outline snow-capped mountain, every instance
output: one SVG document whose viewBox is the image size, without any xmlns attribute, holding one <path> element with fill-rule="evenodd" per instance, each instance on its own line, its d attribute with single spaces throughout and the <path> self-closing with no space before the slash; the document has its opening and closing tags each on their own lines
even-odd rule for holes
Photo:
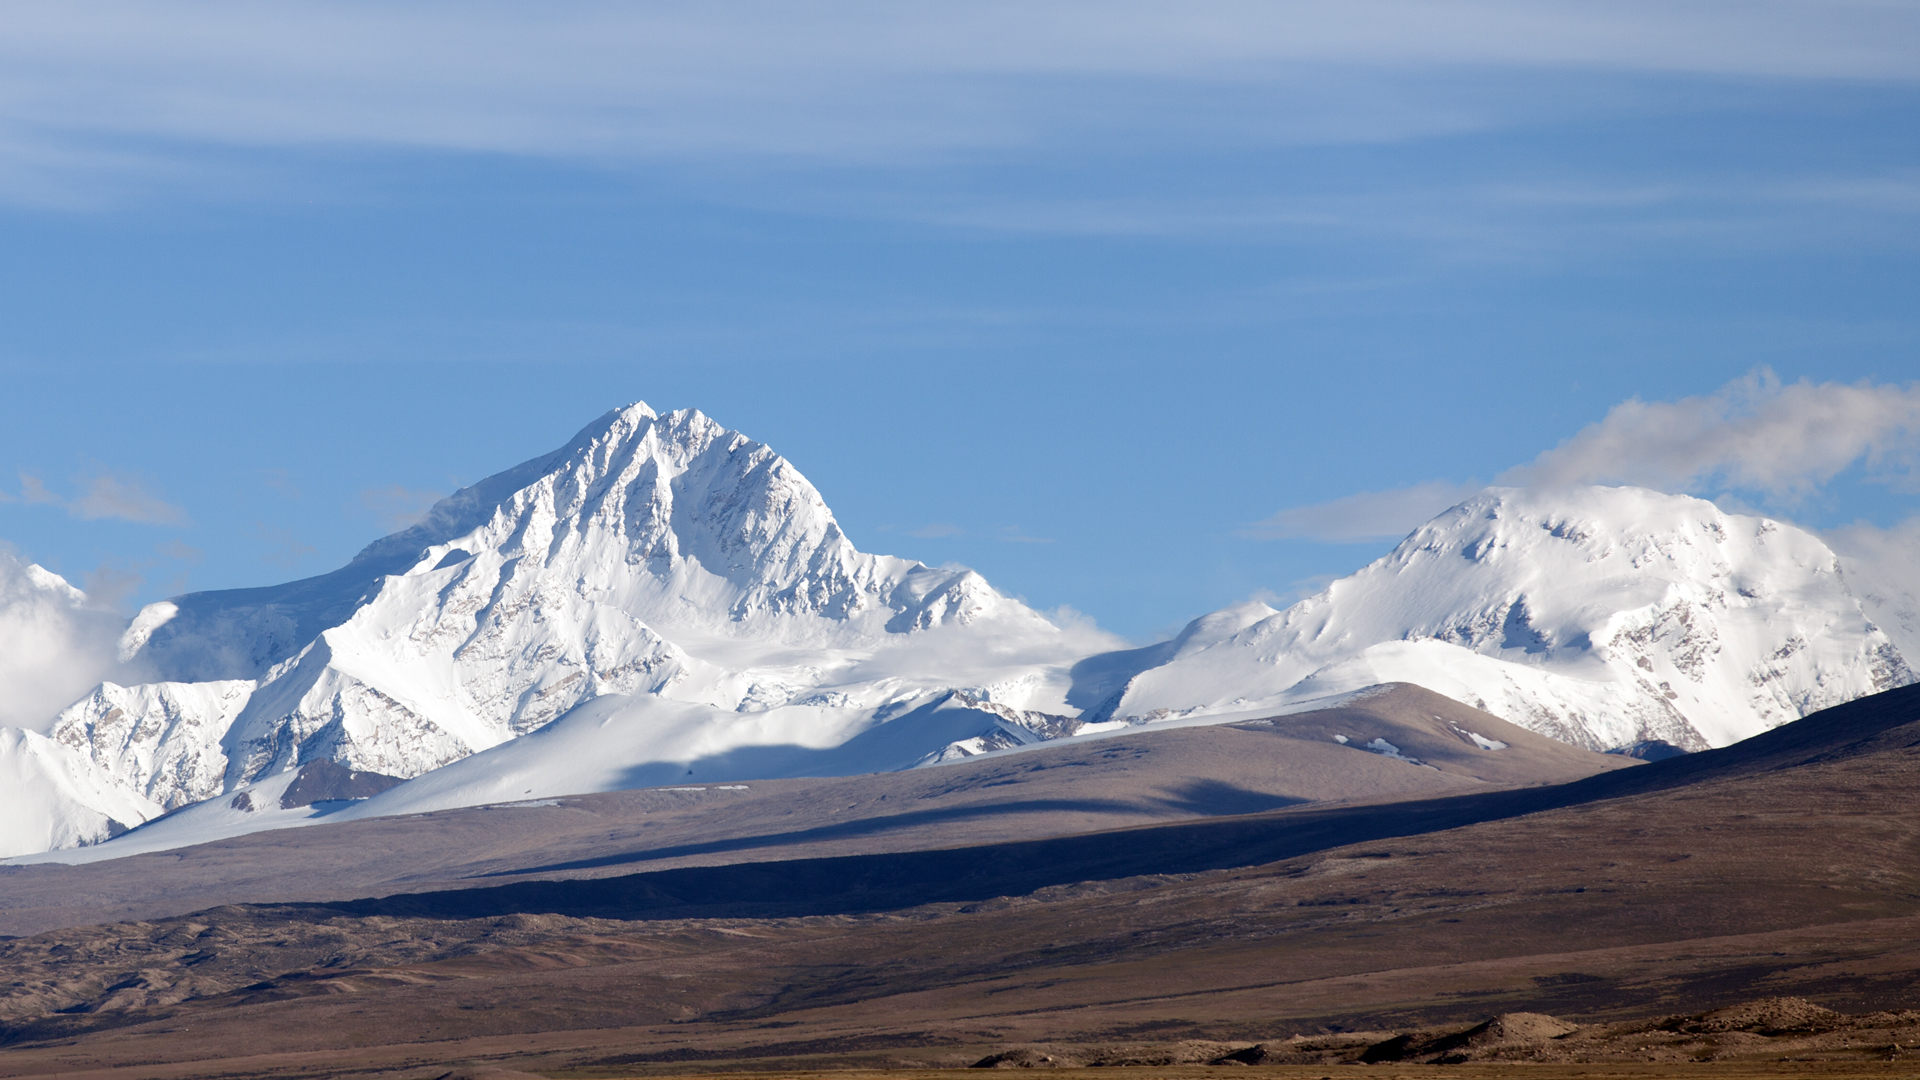
<svg viewBox="0 0 1920 1080">
<path fill-rule="evenodd" d="M 0 549 L 0 724 L 43 726 L 46 717 L 113 667 L 113 644 L 124 620 L 91 606 L 84 593 L 59 576 L 38 566 L 22 563 Z M 48 846 L 71 846 L 114 833 L 159 812 L 159 807 L 105 775 L 84 752 L 47 737 L 42 730 L 0 726 L 0 851 L 36 850 Z"/>
<path fill-rule="evenodd" d="M 1255 712 L 1285 702 L 1391 681 L 1412 682 L 1567 742 L 1599 750 L 1654 738 L 1692 749 L 1724 745 L 1850 699 L 1915 681 L 1914 672 L 1893 641 L 1865 613 L 1833 551 L 1811 534 L 1769 519 L 1724 513 L 1710 502 L 1636 488 L 1490 489 L 1427 522 L 1380 560 L 1282 612 L 1255 602 L 1198 618 L 1170 643 L 1089 659 L 1077 668 L 1074 701 L 1096 719 Z"/>
<path fill-rule="evenodd" d="M 813 486 L 774 451 L 691 410 L 659 415 L 641 403 L 603 416 L 562 449 L 466 488 L 436 505 L 420 524 L 372 544 L 340 571 L 278 587 L 187 595 L 143 609 L 121 639 L 124 662 L 151 675 L 140 685 L 105 683 L 58 715 L 50 741 L 81 756 L 124 798 L 103 815 L 124 826 L 323 757 L 366 772 L 411 778 L 530 733 L 588 700 L 625 700 L 662 755 L 700 756 L 756 745 L 831 746 L 958 690 L 983 707 L 1065 712 L 1066 666 L 1101 639 L 1086 632 L 1064 632 L 967 569 L 944 569 L 856 551 Z M 100 838 L 115 826 L 103 825 L 47 834 L 47 844 Z M 979 708 L 964 739 L 991 735 L 1004 725 Z M 917 745 L 917 756 L 943 753 L 951 739 Z"/>
<path fill-rule="evenodd" d="M 1914 638 L 1913 596 L 1883 583 L 1854 589 L 1867 564 L 1844 565 L 1818 537 L 1768 519 L 1728 514 L 1701 500 L 1629 488 L 1486 491 L 1423 525 L 1384 558 L 1282 612 L 1255 602 L 1200 617 L 1171 641 L 1119 652 L 1097 631 L 1061 629 L 971 572 L 858 552 L 810 483 L 774 451 L 691 410 L 659 415 L 642 404 L 606 414 L 561 449 L 454 493 L 414 527 L 375 542 L 337 572 L 270 588 L 191 594 L 144 608 L 119 637 L 118 670 L 39 730 L 0 731 L 0 855 L 92 843 L 191 803 L 165 829 L 199 838 L 362 813 L 404 812 L 616 788 L 904 769 L 1128 724 L 1243 719 L 1389 682 L 1411 682 L 1566 742 L 1599 750 L 1655 739 L 1690 748 L 1725 744 L 1829 706 L 1916 679 L 1900 645 Z M 296 770 L 319 760 L 406 783 L 349 812 L 282 800 Z M 79 612 L 85 597 L 39 568 L 22 580 L 35 602 Z"/>
</svg>

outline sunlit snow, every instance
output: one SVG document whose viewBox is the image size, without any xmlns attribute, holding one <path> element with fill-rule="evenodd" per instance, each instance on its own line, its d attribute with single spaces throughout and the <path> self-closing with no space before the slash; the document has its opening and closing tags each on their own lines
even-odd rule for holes
<svg viewBox="0 0 1920 1080">
<path fill-rule="evenodd" d="M 1273 716 L 1346 702 L 1388 683 L 1412 682 L 1540 733 L 1598 750 L 1655 739 L 1692 749 L 1725 744 L 1829 706 L 1914 680 L 1910 664 L 1853 593 L 1832 550 L 1807 532 L 1695 499 L 1630 488 L 1491 489 L 1424 524 L 1384 558 L 1282 612 L 1255 601 L 1201 616 L 1170 641 L 1131 649 L 1082 623 L 1059 627 L 970 572 L 858 552 L 806 478 L 768 448 L 691 410 L 659 415 L 642 404 L 606 414 L 563 448 L 455 493 L 416 526 L 378 541 L 337 572 L 266 589 L 194 594 L 147 607 L 118 636 L 118 662 L 146 676 L 98 683 L 36 731 L 0 730 L 0 855 L 92 844 L 174 809 L 165 819 L 68 858 L 112 857 L 260 829 L 463 806 L 536 806 L 561 795 L 641 786 L 740 789 L 739 780 L 924 768 L 1076 738 Z M 281 810 L 273 799 L 301 764 L 317 758 L 410 781 L 363 802 Z M 1419 765 L 1382 738 L 1354 748 Z M 1486 752 L 1507 744 L 1455 725 L 1457 736 Z M 80 600 L 33 578 L 66 611 Z M 1875 593 L 1872 611 L 1906 609 Z"/>
</svg>

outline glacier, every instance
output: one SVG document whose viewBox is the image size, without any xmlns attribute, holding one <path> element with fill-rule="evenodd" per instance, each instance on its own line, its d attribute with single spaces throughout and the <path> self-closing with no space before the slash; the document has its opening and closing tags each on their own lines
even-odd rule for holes
<svg viewBox="0 0 1920 1080">
<path fill-rule="evenodd" d="M 331 574 L 264 588 L 190 594 L 147 606 L 123 627 L 113 672 L 38 730 L 0 731 L 0 856 L 101 844 L 99 856 L 272 827 L 619 788 L 908 769 L 1153 724 L 1211 723 L 1268 715 L 1384 683 L 1411 682 L 1566 742 L 1601 750 L 1656 739 L 1692 749 L 1723 745 L 1829 706 L 1915 680 L 1901 646 L 1912 640 L 1911 598 L 1859 559 L 1843 561 L 1815 535 L 1768 518 L 1726 513 L 1708 501 L 1633 488 L 1490 489 L 1427 522 L 1381 559 L 1283 611 L 1255 601 L 1201 616 L 1171 640 L 1135 649 L 1085 625 L 1057 625 L 971 571 L 858 552 L 813 486 L 783 457 L 692 409 L 660 414 L 638 403 L 603 415 L 562 448 L 464 488 Z M 304 763 L 320 760 L 408 781 L 363 803 L 263 810 Z M 79 593 L 35 578 L 69 605 Z"/>
</svg>

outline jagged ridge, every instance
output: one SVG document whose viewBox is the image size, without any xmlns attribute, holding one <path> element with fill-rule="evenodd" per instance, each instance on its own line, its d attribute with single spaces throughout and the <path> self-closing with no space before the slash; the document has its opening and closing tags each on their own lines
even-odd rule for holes
<svg viewBox="0 0 1920 1080">
<path fill-rule="evenodd" d="M 994 592 L 978 574 L 857 551 L 807 478 L 772 450 L 690 409 L 662 415 L 640 403 L 602 416 L 562 448 L 457 492 L 432 508 L 420 524 L 371 544 L 339 571 L 281 586 L 189 595 L 151 606 L 135 619 L 122 645 L 127 662 L 158 677 L 139 686 L 104 685 L 60 714 L 52 738 L 91 759 L 116 785 L 166 809 L 206 799 L 307 761 L 325 758 L 355 770 L 413 777 L 540 728 L 584 701 L 610 695 L 658 695 L 727 710 L 765 713 L 800 699 L 861 710 L 945 688 L 940 677 L 899 679 L 863 694 L 825 688 L 845 669 L 902 637 L 984 621 L 1038 640 L 1060 637 L 1044 619 Z"/>
</svg>

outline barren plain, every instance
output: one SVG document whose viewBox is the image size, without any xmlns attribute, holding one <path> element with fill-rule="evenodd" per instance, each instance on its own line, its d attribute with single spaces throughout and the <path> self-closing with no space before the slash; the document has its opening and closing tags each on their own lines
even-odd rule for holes
<svg viewBox="0 0 1920 1080">
<path fill-rule="evenodd" d="M 1920 969 L 1920 687 L 1856 701 L 1728 748 L 1546 785 L 1493 786 L 1389 802 L 1322 802 L 1037 839 L 827 855 L 748 843 L 724 854 L 735 861 L 664 865 L 588 844 L 594 864 L 541 875 L 524 863 L 503 883 L 332 900 L 222 906 L 129 922 L 76 924 L 43 898 L 20 916 L 60 926 L 0 944 L 6 1030 L 0 1076 L 438 1076 L 472 1070 L 587 1076 L 827 1069 L 943 1070 L 987 1062 L 1016 1067 L 1125 1066 L 1158 1076 L 1254 1068 L 1304 1077 L 1367 1058 L 1369 1076 L 1913 1075 Z M 1249 724 L 1234 738 L 1272 738 Z"/>
</svg>

